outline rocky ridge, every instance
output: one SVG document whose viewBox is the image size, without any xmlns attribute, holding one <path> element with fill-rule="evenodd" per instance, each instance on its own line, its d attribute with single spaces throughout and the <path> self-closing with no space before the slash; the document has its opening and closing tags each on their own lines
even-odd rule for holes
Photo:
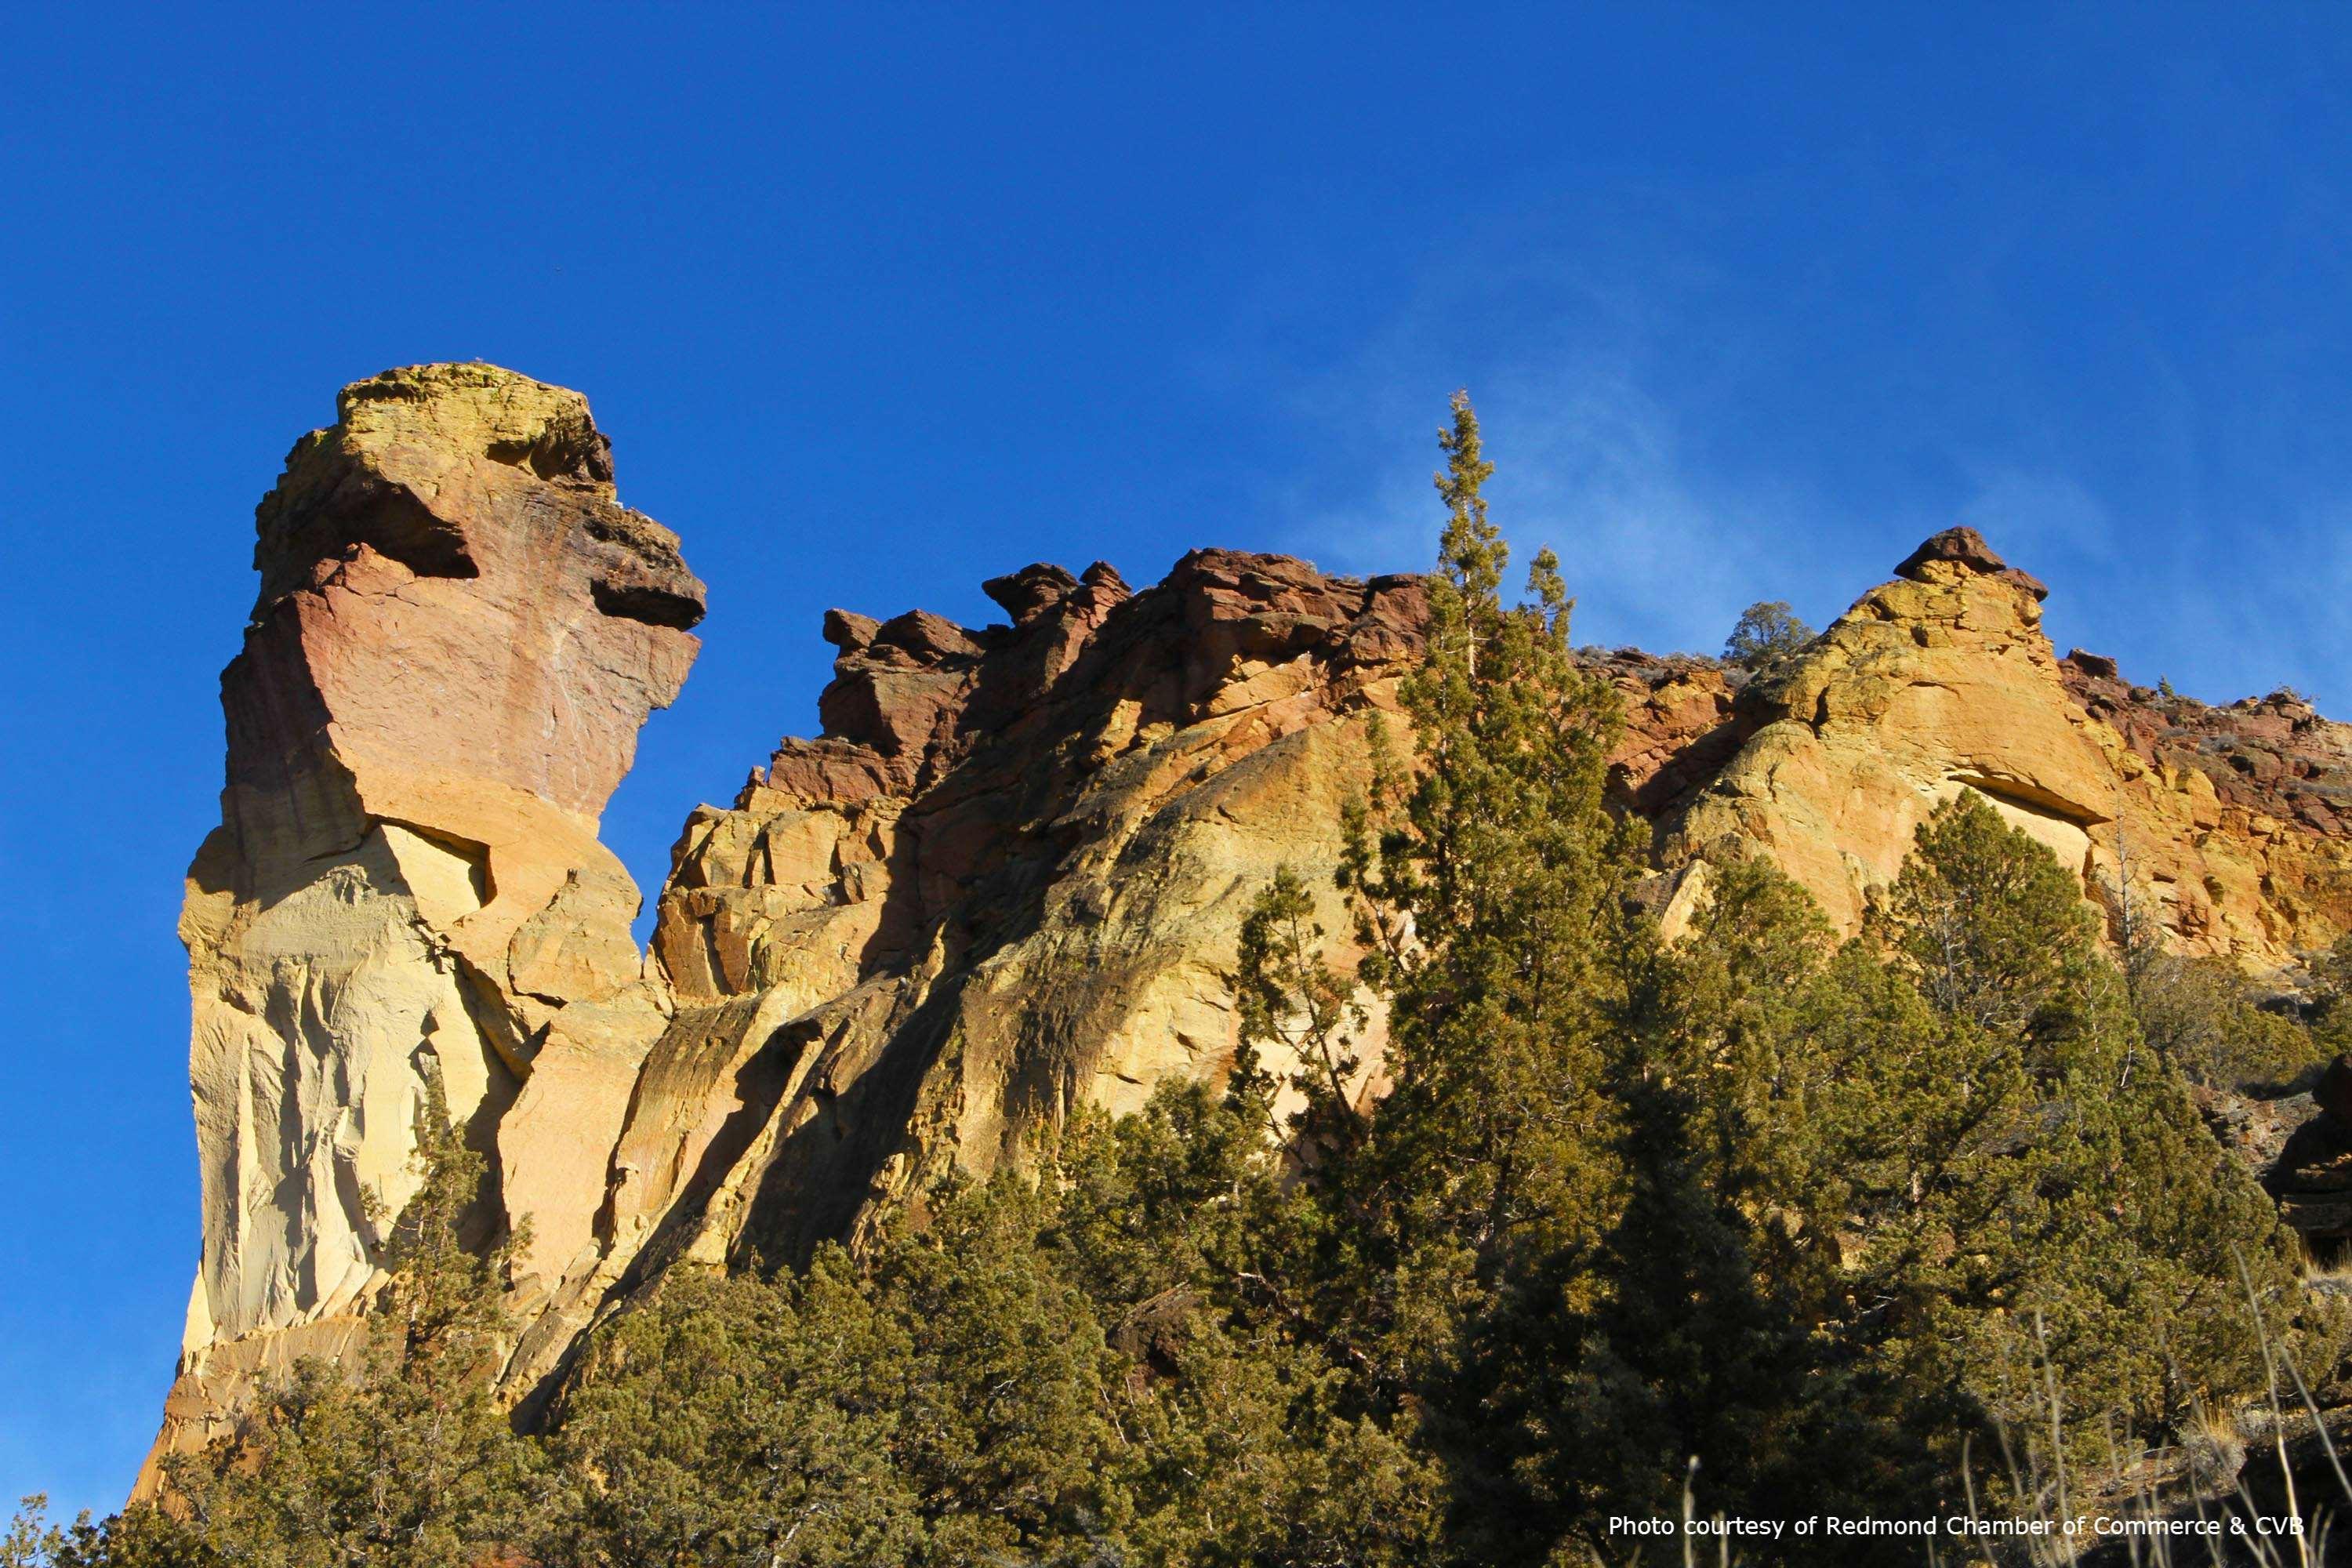
<svg viewBox="0 0 2352 1568">
<path fill-rule="evenodd" d="M 366 1194 L 397 1210 L 429 1082 L 492 1165 L 480 1235 L 530 1223 L 509 1293 L 520 1331 L 505 1378 L 527 1412 L 553 1387 L 580 1333 L 677 1261 L 783 1261 L 863 1229 L 950 1164 L 989 1170 L 1081 1102 L 1132 1109 L 1165 1077 L 1221 1074 L 1235 1042 L 1225 977 L 1249 899 L 1284 863 L 1328 889 L 1345 804 L 1369 779 L 1369 731 L 1420 649 L 1427 605 L 1416 577 L 1330 578 L 1291 558 L 1198 550 L 1139 592 L 1110 567 L 1031 566 L 984 584 L 1007 620 L 973 629 L 927 613 L 824 617 L 836 657 L 816 740 L 785 740 L 730 805 L 689 816 L 643 955 L 628 934 L 638 894 L 595 830 L 647 712 L 677 694 L 704 601 L 671 533 L 616 501 L 608 446 L 578 395 L 481 364 L 394 371 L 344 391 L 336 426 L 304 438 L 257 514 L 261 600 L 223 686 L 230 746 L 222 821 L 192 867 L 185 915 L 205 1243 L 158 1456 L 220 1431 L 264 1370 L 347 1348 L 362 1324 L 383 1238 Z M 1704 897 L 1710 865 L 1770 855 L 1851 930 L 1937 802 L 1972 788 L 2058 853 L 2107 907 L 2128 887 L 2179 947 L 2275 971 L 2352 925 L 2352 807 L 2339 816 L 2352 735 L 2287 696 L 2215 710 L 2131 687 L 2093 655 L 2057 658 L 2039 626 L 2042 586 L 1962 529 L 1932 539 L 1811 645 L 1762 674 L 1629 649 L 1587 656 L 1627 699 L 1612 797 L 1653 826 L 1657 900 L 1673 930 Z"/>
<path fill-rule="evenodd" d="M 1762 851 L 1807 885 L 1841 928 L 1853 929 L 1875 888 L 1892 880 L 1924 816 L 1960 789 L 1974 790 L 2074 869 L 2113 920 L 2126 895 L 2154 914 L 2172 946 L 2273 973 L 2334 938 L 2352 917 L 2343 832 L 2318 805 L 2336 784 L 2352 731 L 2284 699 L 2161 718 L 2113 677 L 2113 663 L 2078 651 L 2060 661 L 2041 627 L 2042 583 L 2002 563 L 1973 530 L 1956 529 L 1931 539 L 1801 653 L 1741 689 L 1730 705 L 1738 747 L 1704 784 L 1658 815 L 1660 864 L 1684 878 L 1676 897 L 1686 906 L 1712 862 Z"/>
</svg>

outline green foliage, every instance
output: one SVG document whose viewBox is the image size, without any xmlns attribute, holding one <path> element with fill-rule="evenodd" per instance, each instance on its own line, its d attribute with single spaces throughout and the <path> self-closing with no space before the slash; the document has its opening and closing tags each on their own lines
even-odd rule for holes
<svg viewBox="0 0 2352 1568">
<path fill-rule="evenodd" d="M 1341 1410 L 1342 1379 L 1328 1360 L 1287 1334 L 1249 1258 L 1253 1228 L 1284 1208 L 1277 1164 L 1256 1120 L 1196 1087 L 1171 1087 L 1116 1126 L 1091 1115 L 1076 1123 L 1034 1183 L 1007 1174 L 940 1195 L 927 1226 L 897 1226 L 866 1268 L 830 1249 L 799 1278 L 677 1277 L 598 1334 L 551 1445 L 574 1491 L 540 1553 L 551 1564 L 1407 1562 L 1427 1538 L 1429 1476 L 1400 1436 Z"/>
<path fill-rule="evenodd" d="M 2352 933 L 2347 934 L 2311 962 L 2315 983 L 2306 1015 L 2315 1057 L 2324 1058 L 2352 1050 Z"/>
<path fill-rule="evenodd" d="M 37 1568 L 52 1559 L 64 1546 L 63 1533 L 47 1521 L 47 1500 L 45 1494 L 35 1494 L 23 1498 L 5 1536 L 0 1538 L 0 1568 Z"/>
<path fill-rule="evenodd" d="M 2292 1248 L 2268 1202 L 2201 1126 L 2169 1037 L 2149 1043 L 2132 1002 L 2160 965 L 2121 974 L 2102 952 L 2074 878 L 1971 792 L 1936 813 L 1861 939 L 1839 948 L 1802 890 L 1762 865 L 1719 867 L 1688 937 L 1668 949 L 1633 910 L 1638 846 L 1602 807 L 1597 780 L 1616 724 L 1611 695 L 1575 668 L 1555 563 L 1540 558 L 1526 607 L 1498 601 L 1507 550 L 1475 498 L 1487 470 L 1466 402 L 1456 400 L 1430 659 L 1404 690 L 1417 750 L 1408 779 L 1383 766 L 1341 872 L 1365 959 L 1348 975 L 1321 954 L 1310 891 L 1287 876 L 1265 890 L 1240 964 L 1246 1062 L 1262 1101 L 1290 1063 L 1312 1219 L 1297 1223 L 1285 1288 L 1355 1367 L 1363 1407 L 1382 1421 L 1411 1412 L 1452 1490 L 1448 1549 L 1459 1561 L 1522 1562 L 1611 1550 L 1598 1525 L 1608 1511 L 1670 1510 L 1695 1456 L 1702 1504 L 1762 1516 L 1816 1506 L 1932 1508 L 1956 1497 L 1963 1441 L 2032 1419 L 2088 1448 L 2097 1429 L 2161 1430 L 2261 1381 L 2260 1333 L 2239 1270 L 2279 1331 L 2291 1312 Z M 1362 1050 L 1364 998 L 1386 1005 L 1391 1090 L 1373 1116 L 1342 1101 Z M 2247 1059 L 2292 1046 L 2249 1009 L 2227 1014 L 2223 1056 Z M 1732 653 L 1773 658 L 1769 615 Z M 2052 1428 L 2044 1392 L 2069 1390 Z"/>
<path fill-rule="evenodd" d="M 944 1196 L 928 1229 L 896 1228 L 869 1270 L 830 1248 L 802 1276 L 773 1279 L 681 1276 L 597 1335 L 551 1444 L 575 1494 L 543 1555 L 552 1564 L 806 1564 L 1082 1562 L 1121 1530 L 1131 1510 L 1121 1473 L 1126 1446 L 1111 1417 L 1118 1370 L 1090 1305 L 1040 1248 L 1053 1202 L 1011 1176 Z"/>
<path fill-rule="evenodd" d="M 1712 1497 L 1767 1496 L 1760 1477 L 1796 1478 L 1820 1427 L 1803 1413 L 1814 1359 L 1787 1289 L 1757 1275 L 1755 1219 L 1733 1200 L 1700 1066 L 1672 1024 L 1678 966 L 1635 901 L 1643 841 L 1603 803 L 1606 757 L 1622 722 L 1613 689 L 1579 667 L 1569 635 L 1570 604 L 1550 553 L 1536 558 L 1526 605 L 1506 606 L 1497 592 L 1508 554 L 1477 496 L 1486 475 L 1474 411 L 1458 397 L 1438 486 L 1451 512 L 1433 591 L 1431 653 L 1402 692 L 1417 749 L 1409 779 L 1384 760 L 1370 800 L 1353 815 L 1343 875 L 1364 960 L 1344 978 L 1319 956 L 1307 889 L 1282 876 L 1262 895 L 1242 949 L 1243 1032 L 1252 1064 L 1286 1058 L 1304 1110 L 1293 1124 L 1313 1151 L 1303 1187 L 1313 1211 L 1280 1258 L 1286 1290 L 1353 1369 L 1366 1414 L 1386 1423 L 1412 1416 L 1449 1481 L 1449 1553 L 1472 1562 L 1536 1561 L 1585 1545 L 1607 1511 L 1671 1507 L 1696 1452 Z M 1359 989 L 1386 1005 L 1388 1095 L 1370 1118 L 1344 1104 Z"/>
<path fill-rule="evenodd" d="M 1362 1368 L 1317 1331 L 1313 1304 L 1296 1295 L 1295 1255 L 1316 1247 L 1321 1218 L 1266 1137 L 1266 1108 L 1243 1079 L 1222 1101 L 1200 1085 L 1166 1085 L 1140 1115 L 1111 1122 L 1088 1115 L 1074 1125 L 1051 1170 L 1061 1191 L 1055 1242 L 1128 1363 L 1120 1426 L 1134 1437 L 1130 1549 L 1143 1563 L 1398 1564 L 1425 1563 L 1437 1542 L 1441 1477 L 1419 1444 L 1412 1417 L 1376 1420 L 1362 1409 Z"/>
<path fill-rule="evenodd" d="M 141 1507 L 96 1523 L 86 1511 L 70 1527 L 52 1527 L 46 1519 L 46 1499 L 38 1495 L 24 1499 L 5 1538 L 0 1540 L 0 1568 L 206 1568 L 233 1559 L 211 1552 L 178 1521 L 154 1508 Z"/>
<path fill-rule="evenodd" d="M 1050 1200 L 1011 1177 L 947 1197 L 928 1230 L 898 1229 L 869 1272 L 835 1248 L 821 1254 L 805 1275 L 772 1280 L 684 1276 L 598 1335 L 552 1444 L 576 1497 L 543 1555 L 550 1563 L 823 1564 L 1086 1560 L 1093 1542 L 1117 1531 L 1130 1509 L 1119 1476 L 1123 1446 L 1110 1415 L 1117 1370 L 1088 1303 L 1039 1250 Z"/>
<path fill-rule="evenodd" d="M 919 1500 L 889 1461 L 911 1348 L 904 1332 L 877 1310 L 839 1256 L 819 1257 L 805 1278 L 775 1282 L 678 1270 L 652 1302 L 598 1332 L 551 1447 L 568 1491 L 548 1563 L 845 1563 L 903 1560 L 921 1535 Z"/>
<path fill-rule="evenodd" d="M 2135 1010 L 2149 1046 L 2195 1084 L 2231 1089 L 2286 1084 L 2329 1054 L 2301 1018 L 2263 1006 L 2242 973 L 2223 961 L 2164 954 L 2151 960 L 2137 990 Z"/>
<path fill-rule="evenodd" d="M 1937 1015 L 1927 1058 L 1934 1079 L 1882 1098 L 1908 1152 L 1909 1170 L 1877 1198 L 1883 1218 L 1872 1265 L 1909 1304 L 1906 1350 L 1916 1364 L 1948 1368 L 1999 1415 L 2022 1408 L 1996 1384 L 2036 1358 L 2053 1363 L 2087 1420 L 2110 1412 L 2141 1426 L 2173 1423 L 2224 1391 L 2252 1386 L 2261 1356 L 2237 1275 L 2242 1257 L 2264 1291 L 2278 1295 L 2291 1283 L 2290 1245 L 2269 1202 L 2202 1127 L 2178 1067 L 2147 1047 L 2072 880 L 2048 854 L 1970 794 L 1932 816 L 1873 935 Z"/>
<path fill-rule="evenodd" d="M 1816 636 L 1811 627 L 1795 616 L 1784 600 L 1755 603 L 1743 611 L 1724 646 L 1723 659 L 1752 670 L 1760 670 L 1801 648 Z"/>
<path fill-rule="evenodd" d="M 1621 1200 L 1616 1174 L 1593 1154 L 1611 1138 L 1614 1109 L 1604 1092 L 1616 1029 L 1629 1006 L 1652 936 L 1628 899 L 1640 870 L 1635 833 L 1610 818 L 1601 800 L 1607 754 L 1622 723 L 1613 689 L 1577 666 L 1570 638 L 1570 608 L 1554 556 L 1539 552 L 1528 577 L 1533 603 L 1507 607 L 1496 592 L 1508 555 L 1476 495 L 1486 475 L 1474 410 L 1457 395 L 1439 489 L 1453 509 L 1433 582 L 1430 656 L 1402 689 L 1418 752 L 1411 784 L 1381 778 L 1387 795 L 1354 819 L 1346 873 L 1367 958 L 1356 977 L 1389 1008 L 1388 1067 L 1396 1085 L 1381 1110 L 1362 1169 L 1332 1168 L 1389 1262 L 1441 1297 L 1496 1278 L 1517 1251 L 1592 1240 Z M 1452 1330 L 1409 1302 L 1379 1309 L 1391 1359 Z"/>
</svg>

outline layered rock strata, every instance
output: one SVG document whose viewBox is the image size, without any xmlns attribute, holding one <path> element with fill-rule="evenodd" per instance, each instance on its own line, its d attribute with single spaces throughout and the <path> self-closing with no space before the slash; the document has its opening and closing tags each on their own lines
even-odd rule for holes
<svg viewBox="0 0 2352 1568">
<path fill-rule="evenodd" d="M 350 1346 L 380 1276 L 381 1219 L 412 1190 L 415 1131 L 435 1082 L 493 1172 L 477 1222 L 484 1240 L 529 1223 L 509 1288 L 518 1332 L 505 1383 L 529 1420 L 584 1329 L 679 1260 L 785 1262 L 866 1228 L 949 1165 L 991 1170 L 1082 1102 L 1131 1110 L 1163 1079 L 1220 1076 L 1236 1043 L 1227 976 L 1249 900 L 1286 864 L 1323 891 L 1327 929 L 1347 929 L 1329 888 L 1344 805 L 1368 784 L 1370 731 L 1420 651 L 1427 607 L 1418 578 L 1335 579 L 1290 558 L 1198 550 L 1140 592 L 1109 568 L 1034 565 L 983 585 L 1006 618 L 976 629 L 926 613 L 824 617 L 836 657 L 816 740 L 785 740 L 728 807 L 698 807 L 677 842 L 646 955 L 628 936 L 637 893 L 595 831 L 646 713 L 677 693 L 703 601 L 668 532 L 615 501 L 607 447 L 577 395 L 478 364 L 400 370 L 345 390 L 336 426 L 305 438 L 259 511 L 261 602 L 223 687 L 231 742 L 224 817 L 189 879 L 193 1075 L 205 1179 L 205 1253 L 159 1453 L 219 1431 L 263 1370 Z M 1654 826 L 1658 901 L 1671 928 L 1703 900 L 1711 865 L 1769 855 L 1852 930 L 1937 801 L 1976 789 L 2084 876 L 2086 898 L 2154 912 L 2175 945 L 2275 970 L 2352 924 L 2352 841 L 2335 808 L 2352 734 L 2284 697 L 2233 710 L 2194 709 L 2124 684 L 2102 659 L 2055 657 L 2040 627 L 2041 586 L 1961 530 L 1933 539 L 1811 645 L 1760 675 L 1630 649 L 1588 656 L 1627 700 L 1611 798 Z"/>
</svg>

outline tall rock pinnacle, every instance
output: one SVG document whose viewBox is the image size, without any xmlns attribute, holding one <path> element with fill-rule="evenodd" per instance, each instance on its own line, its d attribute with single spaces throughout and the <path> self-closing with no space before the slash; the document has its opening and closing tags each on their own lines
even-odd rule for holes
<svg viewBox="0 0 2352 1568">
<path fill-rule="evenodd" d="M 616 501 L 608 447 L 580 395 L 480 363 L 397 369 L 343 390 L 337 425 L 303 437 L 257 511 L 260 594 L 240 653 L 222 677 L 229 749 L 222 821 L 191 867 L 181 931 L 191 955 L 192 1078 L 202 1171 L 204 1247 L 163 1446 L 201 1440 L 258 1371 L 342 1345 L 376 1274 L 369 1193 L 395 1211 L 415 1179 L 408 1163 L 429 1078 L 440 1081 L 450 1114 L 485 1146 L 557 1018 L 635 987 L 641 963 L 628 928 L 639 894 L 595 829 L 649 710 L 674 699 L 694 658 L 704 595 L 668 531 Z"/>
</svg>

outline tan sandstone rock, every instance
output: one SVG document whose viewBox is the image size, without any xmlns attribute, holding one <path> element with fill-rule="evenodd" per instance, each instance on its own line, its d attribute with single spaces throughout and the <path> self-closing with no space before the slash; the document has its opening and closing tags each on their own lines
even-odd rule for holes
<svg viewBox="0 0 2352 1568">
<path fill-rule="evenodd" d="M 1286 558 L 1199 551 L 1141 595 L 1099 563 L 1079 577 L 1041 565 L 987 584 L 1014 624 L 974 631 L 919 612 L 881 623 L 835 612 L 826 631 L 842 652 L 822 704 L 829 737 L 785 743 L 728 811 L 698 811 L 678 847 L 654 940 L 658 966 L 678 998 L 709 1021 L 666 1038 L 632 1113 L 625 1209 L 667 1214 L 670 1245 L 718 1258 L 799 1258 L 819 1239 L 856 1233 L 879 1204 L 953 1162 L 986 1171 L 1081 1101 L 1132 1110 L 1162 1078 L 1221 1073 L 1236 1044 L 1227 980 L 1249 899 L 1285 863 L 1327 887 L 1339 855 L 1341 806 L 1370 777 L 1365 725 L 1418 647 L 1423 601 L 1413 579 L 1338 582 Z M 680 1112 L 730 1086 L 759 1130 L 735 1150 Z M 763 998 L 758 1011 L 727 1008 L 734 997 Z"/>
<path fill-rule="evenodd" d="M 2152 717 L 2101 659 L 2102 676 L 2058 659 L 2041 628 L 2042 584 L 2003 564 L 1973 530 L 1956 529 L 1931 539 L 1786 667 L 1739 694 L 1748 735 L 1714 777 L 1661 821 L 1662 864 L 1685 872 L 1667 917 L 1672 928 L 1704 890 L 1706 862 L 1766 853 L 1809 888 L 1842 929 L 1855 929 L 1873 889 L 1892 880 L 1933 806 L 1965 788 L 1976 791 L 2083 878 L 2087 896 L 2114 912 L 2125 890 L 2158 918 L 2174 946 L 2275 972 L 2352 926 L 2352 847 L 2324 803 L 2346 784 L 2347 731 L 2301 711 L 2202 710 L 2243 716 L 2183 743 L 2177 724 Z M 2252 731 L 2270 737 L 2269 764 L 2300 788 L 2214 784 L 2256 773 Z"/>
<path fill-rule="evenodd" d="M 2115 818 L 2116 779 L 2089 720 L 2067 700 L 2053 655 L 2040 629 L 2040 585 L 2006 570 L 1971 530 L 1953 530 L 1904 563 L 1897 580 L 1871 591 L 1754 698 L 1766 720 L 1689 807 L 1667 841 L 1667 860 L 1765 852 L 1814 892 L 1834 921 L 1849 931 L 1858 922 L 1869 889 L 1895 877 L 1918 826 L 1939 802 L 1972 787 L 2079 873 L 2090 868 L 2091 830 Z"/>
<path fill-rule="evenodd" d="M 369 1197 L 395 1211 L 414 1185 L 410 1160 L 428 1074 L 441 1081 L 450 1114 L 526 1182 L 568 1131 L 540 1128 L 515 1096 L 550 1040 L 592 1036 L 625 1086 L 664 1021 L 652 994 L 583 1027 L 579 1013 L 640 987 L 632 879 L 596 837 L 596 816 L 632 761 L 637 727 L 675 696 L 693 658 L 703 595 L 667 530 L 616 502 L 607 446 L 580 395 L 478 363 L 395 370 L 344 390 L 336 426 L 304 437 L 257 511 L 260 593 L 241 653 L 222 678 L 230 747 L 222 821 L 192 866 L 182 930 L 191 955 L 192 1078 L 202 1169 L 204 1250 L 160 1453 L 202 1441 L 238 1403 L 251 1377 L 308 1350 L 349 1342 L 350 1319 L 374 1284 L 381 1236 Z M 603 1195 L 592 1180 L 534 1192 L 531 1211 L 558 1237 Z"/>
</svg>

